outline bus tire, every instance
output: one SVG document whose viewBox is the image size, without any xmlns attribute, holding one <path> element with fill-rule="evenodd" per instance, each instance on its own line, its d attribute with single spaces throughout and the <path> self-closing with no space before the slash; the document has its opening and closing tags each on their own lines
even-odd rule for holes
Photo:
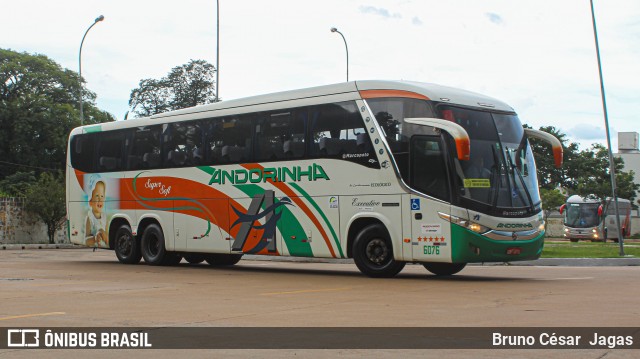
<svg viewBox="0 0 640 359">
<path fill-rule="evenodd" d="M 188 253 L 184 255 L 184 259 L 190 264 L 193 265 L 201 263 L 205 260 L 205 255 L 197 253 Z"/>
<path fill-rule="evenodd" d="M 205 256 L 205 259 L 208 264 L 212 266 L 231 266 L 236 264 L 242 259 L 242 254 L 210 254 Z"/>
<path fill-rule="evenodd" d="M 371 224 L 360 231 L 356 237 L 353 244 L 353 258 L 356 265 L 361 272 L 367 276 L 377 278 L 388 277 L 392 277 L 399 273 L 405 266 L 405 262 L 397 261 L 394 258 L 392 245 L 386 228 L 381 224 Z"/>
<path fill-rule="evenodd" d="M 139 263 L 142 257 L 140 250 L 140 246 L 133 235 L 130 227 L 128 224 L 124 224 L 116 230 L 114 248 L 116 255 L 119 261 L 124 264 L 134 264 Z"/>
<path fill-rule="evenodd" d="M 174 252 L 166 252 L 163 261 L 162 265 L 171 266 L 178 265 L 181 261 L 183 257 L 178 253 Z"/>
<path fill-rule="evenodd" d="M 423 263 L 423 266 L 430 272 L 438 276 L 446 276 L 453 275 L 461 271 L 466 265 L 466 263 Z"/>
<path fill-rule="evenodd" d="M 160 226 L 154 223 L 147 226 L 142 234 L 141 243 L 140 243 L 142 255 L 146 263 L 150 265 L 161 265 L 165 264 L 164 259 L 167 253 L 165 248 L 163 231 L 162 233 Z"/>
<path fill-rule="evenodd" d="M 574 243 L 576 243 L 580 240 L 576 238 L 575 238 L 571 238 L 570 241 Z"/>
</svg>

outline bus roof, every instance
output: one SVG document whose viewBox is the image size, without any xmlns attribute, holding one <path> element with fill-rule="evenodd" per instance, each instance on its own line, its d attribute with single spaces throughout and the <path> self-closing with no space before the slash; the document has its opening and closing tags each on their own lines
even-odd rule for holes
<svg viewBox="0 0 640 359">
<path fill-rule="evenodd" d="M 359 98 L 358 91 L 377 90 L 394 90 L 412 92 L 423 96 L 433 101 L 479 108 L 510 112 L 515 112 L 512 108 L 502 101 L 480 94 L 450 87 L 427 83 L 404 81 L 365 80 L 367 81 L 354 81 L 281 92 L 223 101 L 205 105 L 201 105 L 154 115 L 143 118 L 129 120 L 126 125 L 122 122 L 100 124 L 105 129 L 140 126 L 140 121 L 149 122 L 143 120 L 168 119 L 175 116 L 204 113 L 214 111 L 252 106 L 263 104 L 282 102 L 291 100 L 310 99 L 324 96 L 350 93 Z M 96 125 L 87 125 L 87 127 Z"/>
<path fill-rule="evenodd" d="M 444 102 L 473 107 L 483 107 L 510 112 L 514 111 L 510 106 L 496 99 L 476 93 L 464 90 L 434 84 L 405 81 L 394 81 L 369 80 L 365 81 L 355 81 L 288 91 L 267 94 L 226 101 L 183 109 L 151 116 L 151 118 L 160 118 L 191 113 L 224 109 L 228 108 L 248 106 L 297 99 L 311 98 L 341 93 L 345 93 L 368 90 L 396 90 L 412 92 L 425 96 L 434 101 Z"/>
<path fill-rule="evenodd" d="M 592 198 L 582 197 L 578 195 L 572 195 L 567 199 L 567 203 L 600 203 L 599 199 Z M 618 198 L 618 202 L 621 203 L 630 203 L 629 199 Z M 611 201 L 614 199 L 611 197 L 606 197 L 606 201 Z"/>
</svg>

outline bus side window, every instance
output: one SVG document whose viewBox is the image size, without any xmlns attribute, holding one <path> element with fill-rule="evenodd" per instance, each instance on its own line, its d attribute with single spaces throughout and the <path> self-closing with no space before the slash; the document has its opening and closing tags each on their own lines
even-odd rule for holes
<svg viewBox="0 0 640 359">
<path fill-rule="evenodd" d="M 222 118 L 211 118 L 213 119 L 208 119 L 203 122 L 204 140 L 204 144 L 203 148 L 204 152 L 204 165 L 215 165 L 221 163 L 223 141 L 222 136 L 223 133 L 222 128 L 223 123 Z"/>
<path fill-rule="evenodd" d="M 448 180 L 445 161 L 441 143 L 439 138 L 434 136 L 414 136 L 411 140 L 411 165 L 410 186 L 421 192 L 442 200 L 449 201 L 450 198 Z"/>
<path fill-rule="evenodd" d="M 81 171 L 88 173 L 95 172 L 94 159 L 95 150 L 97 138 L 96 139 L 96 134 L 81 134 L 73 137 L 71 141 L 71 162 L 73 167 Z"/>
<path fill-rule="evenodd" d="M 252 123 L 252 115 L 241 115 L 221 119 L 221 126 L 217 128 L 221 131 L 220 140 L 218 144 L 220 148 L 220 162 L 224 164 L 227 163 L 241 163 L 251 161 L 252 155 L 252 138 L 253 134 Z"/>
<path fill-rule="evenodd" d="M 200 123 L 196 121 L 191 121 L 187 122 L 178 122 L 165 125 L 163 146 L 164 160 L 164 167 L 179 167 L 197 165 L 201 163 L 202 156 L 201 152 L 202 144 L 202 139 L 200 127 Z"/>
<path fill-rule="evenodd" d="M 304 156 L 305 138 L 305 122 L 304 109 L 288 109 L 267 113 L 260 114 L 256 122 L 255 161 L 273 161 L 300 158 Z"/>
<path fill-rule="evenodd" d="M 361 116 L 353 102 L 341 102 L 310 107 L 309 115 L 311 148 L 310 154 L 312 158 L 330 158 L 346 160 L 375 168 L 380 168 L 371 144 L 370 136 L 364 127 L 364 123 Z"/>
<path fill-rule="evenodd" d="M 150 169 L 159 167 L 160 163 L 160 141 L 161 125 L 155 125 L 151 126 L 147 126 L 134 128 L 132 135 L 129 139 L 130 143 L 127 144 L 126 170 L 131 170 Z"/>
<path fill-rule="evenodd" d="M 123 170 L 123 150 L 126 131 L 124 130 L 118 130 L 116 131 L 106 132 L 100 133 L 98 139 L 97 158 L 98 172 L 107 172 Z"/>
</svg>

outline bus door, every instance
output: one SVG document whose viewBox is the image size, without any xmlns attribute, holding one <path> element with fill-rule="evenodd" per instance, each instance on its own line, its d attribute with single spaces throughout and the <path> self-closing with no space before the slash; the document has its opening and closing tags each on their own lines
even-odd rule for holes
<svg viewBox="0 0 640 359">
<path fill-rule="evenodd" d="M 409 185 L 416 191 L 427 196 L 423 196 L 413 192 L 410 197 L 410 212 L 412 257 L 414 261 L 431 262 L 451 262 L 451 227 L 448 219 L 451 212 L 450 197 L 450 187 L 446 168 L 445 153 L 442 141 L 440 136 L 413 136 L 410 145 Z"/>
</svg>

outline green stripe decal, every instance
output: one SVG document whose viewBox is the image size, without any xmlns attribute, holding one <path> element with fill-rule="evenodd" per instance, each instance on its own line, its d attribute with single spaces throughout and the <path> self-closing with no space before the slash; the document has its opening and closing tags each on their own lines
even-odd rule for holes
<svg viewBox="0 0 640 359">
<path fill-rule="evenodd" d="M 317 204 L 300 186 L 295 183 L 289 183 L 289 185 L 295 189 L 304 196 L 304 198 L 312 204 L 317 211 L 321 215 L 327 226 L 330 230 L 337 248 L 339 252 L 341 258 L 345 258 L 340 244 L 337 236 L 332 225 L 324 213 Z"/>
<path fill-rule="evenodd" d="M 306 234 L 302 226 L 291 211 L 287 206 L 280 206 L 281 216 L 277 223 L 277 227 L 281 235 L 290 255 L 304 257 L 313 257 L 313 253 Z M 247 196 L 252 197 L 257 194 L 264 194 L 264 189 L 259 186 L 251 184 L 246 184 L 244 185 L 236 185 L 235 187 L 245 193 Z M 276 202 L 279 200 L 275 199 L 273 200 Z M 262 207 L 264 210 L 264 205 Z"/>
<path fill-rule="evenodd" d="M 102 127 L 100 124 L 84 128 L 85 133 L 95 133 L 102 132 Z"/>
</svg>

